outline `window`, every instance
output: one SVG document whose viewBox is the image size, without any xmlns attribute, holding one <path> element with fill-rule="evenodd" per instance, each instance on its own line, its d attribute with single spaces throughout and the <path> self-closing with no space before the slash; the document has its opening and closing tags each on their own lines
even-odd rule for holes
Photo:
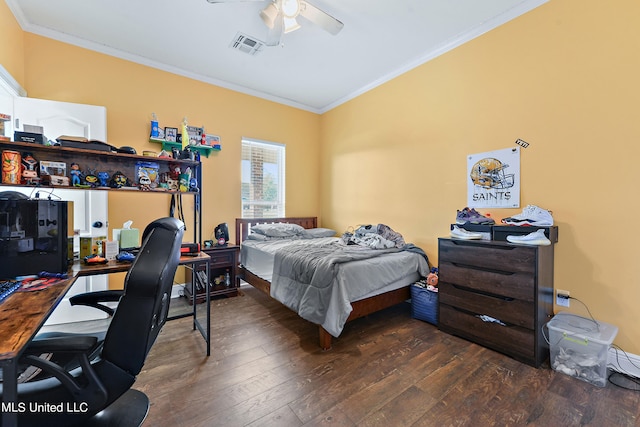
<svg viewBox="0 0 640 427">
<path fill-rule="evenodd" d="M 285 145 L 255 140 L 242 139 L 242 183 L 241 188 L 242 218 L 285 217 Z"/>
</svg>

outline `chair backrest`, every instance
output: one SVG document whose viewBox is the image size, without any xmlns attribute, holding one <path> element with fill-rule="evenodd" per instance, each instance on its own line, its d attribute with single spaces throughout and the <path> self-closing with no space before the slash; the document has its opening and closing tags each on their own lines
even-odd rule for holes
<svg viewBox="0 0 640 427">
<path fill-rule="evenodd" d="M 179 261 L 182 238 L 184 231 L 184 223 L 174 218 L 166 217 L 153 222 L 144 230 L 142 245 L 125 279 L 124 292 L 108 328 L 102 352 L 102 358 L 135 376 L 140 372 L 147 354 L 166 320 L 174 277 Z"/>
</svg>

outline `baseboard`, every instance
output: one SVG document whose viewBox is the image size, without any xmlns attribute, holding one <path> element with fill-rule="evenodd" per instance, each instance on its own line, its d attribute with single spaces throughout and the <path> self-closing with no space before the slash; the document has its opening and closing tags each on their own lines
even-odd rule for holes
<svg viewBox="0 0 640 427">
<path fill-rule="evenodd" d="M 612 370 L 630 375 L 640 379 L 640 356 L 633 354 L 624 352 L 614 347 L 610 347 L 608 357 L 608 367 Z"/>
</svg>

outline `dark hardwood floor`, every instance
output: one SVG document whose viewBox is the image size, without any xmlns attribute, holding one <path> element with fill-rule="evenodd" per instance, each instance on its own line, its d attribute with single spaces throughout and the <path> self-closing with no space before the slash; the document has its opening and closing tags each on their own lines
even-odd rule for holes
<svg viewBox="0 0 640 427">
<path fill-rule="evenodd" d="M 205 343 L 188 318 L 168 322 L 158 338 L 134 387 L 147 393 L 152 405 L 145 426 L 224 426 L 278 427 L 327 425 L 336 426 L 510 426 L 525 425 L 548 426 L 640 426 L 640 393 L 622 389 L 609 384 L 603 389 L 545 368 L 536 369 L 467 341 L 441 332 L 434 326 L 411 318 L 409 304 L 403 304 L 349 323 L 341 337 L 334 340 L 333 350 L 322 352 L 317 345 L 317 328 L 255 289 L 244 285 L 244 296 L 212 301 L 212 355 L 205 356 Z"/>
</svg>

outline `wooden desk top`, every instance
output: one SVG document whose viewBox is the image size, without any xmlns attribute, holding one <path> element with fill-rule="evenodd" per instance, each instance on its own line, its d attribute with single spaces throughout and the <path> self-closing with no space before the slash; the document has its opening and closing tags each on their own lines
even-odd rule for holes
<svg viewBox="0 0 640 427">
<path fill-rule="evenodd" d="M 86 276 L 115 273 L 120 272 L 127 272 L 132 264 L 128 262 L 119 262 L 114 260 L 105 264 L 89 265 L 79 261 L 77 261 L 73 264 L 72 271 L 74 275 L 79 277 Z M 208 261 L 211 257 L 203 251 L 194 256 L 181 256 L 180 259 L 179 265 L 183 265 Z"/>
<path fill-rule="evenodd" d="M 0 303 L 0 360 L 15 358 L 30 341 L 40 328 L 76 280 L 75 275 L 67 280 L 38 291 L 22 292 L 15 292 L 6 299 Z"/>
<path fill-rule="evenodd" d="M 79 262 L 75 262 L 69 272 L 70 278 L 62 282 L 39 291 L 23 292 L 15 292 L 6 299 L 0 303 L 0 360 L 12 359 L 18 356 L 22 350 L 37 333 L 51 313 L 60 302 L 78 277 L 123 272 L 129 271 L 131 263 L 111 261 L 107 264 L 89 265 Z M 209 260 L 210 256 L 205 253 L 201 252 L 196 256 L 181 256 L 180 265 L 204 262 Z"/>
</svg>

